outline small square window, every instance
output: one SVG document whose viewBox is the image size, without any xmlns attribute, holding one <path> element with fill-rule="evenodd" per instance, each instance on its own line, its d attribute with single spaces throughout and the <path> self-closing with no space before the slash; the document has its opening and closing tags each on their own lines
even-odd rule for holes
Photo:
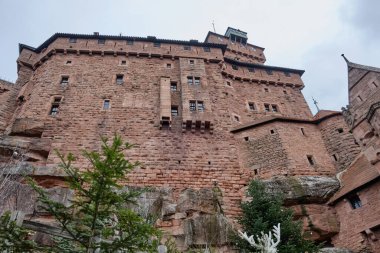
<svg viewBox="0 0 380 253">
<path fill-rule="evenodd" d="M 194 63 L 194 60 L 189 60 L 189 64 L 194 65 L 195 61 Z"/>
<path fill-rule="evenodd" d="M 161 47 L 161 43 L 157 42 L 154 42 L 154 47 L 160 48 Z"/>
<path fill-rule="evenodd" d="M 69 43 L 76 43 L 77 41 L 77 39 L 75 38 L 69 38 Z"/>
<path fill-rule="evenodd" d="M 266 92 L 269 92 L 269 89 L 268 88 L 264 88 L 265 93 Z"/>
<path fill-rule="evenodd" d="M 127 45 L 133 45 L 134 43 L 134 41 L 132 40 L 127 40 Z"/>
<path fill-rule="evenodd" d="M 244 138 L 245 141 L 249 141 L 249 137 L 247 136 L 245 137 Z"/>
<path fill-rule="evenodd" d="M 255 71 L 255 69 L 253 68 L 248 68 L 248 71 L 254 73 Z"/>
<path fill-rule="evenodd" d="M 287 92 L 286 89 L 285 91 L 284 89 L 283 92 L 286 96 Z"/>
<path fill-rule="evenodd" d="M 203 47 L 204 52 L 210 52 L 210 50 L 211 52 L 210 47 Z"/>
<path fill-rule="evenodd" d="M 266 112 L 270 112 L 270 105 L 268 104 L 264 104 L 264 108 Z"/>
<path fill-rule="evenodd" d="M 285 71 L 284 74 L 286 77 L 290 77 L 291 76 L 290 73 L 291 72 Z"/>
<path fill-rule="evenodd" d="M 172 66 L 169 62 L 167 65 L 166 63 L 166 68 L 170 69 Z"/>
<path fill-rule="evenodd" d="M 192 76 L 188 76 L 187 79 L 188 86 L 189 85 L 193 85 L 194 84 L 194 80 Z"/>
<path fill-rule="evenodd" d="M 98 39 L 98 44 L 100 44 L 104 45 L 105 43 L 105 39 Z"/>
<path fill-rule="evenodd" d="M 171 106 L 171 115 L 174 116 L 178 116 L 178 106 Z"/>
<path fill-rule="evenodd" d="M 191 47 L 187 45 L 185 45 L 184 48 L 184 50 L 188 50 L 187 51 L 191 50 Z"/>
<path fill-rule="evenodd" d="M 67 62 L 66 60 L 66 65 L 69 65 L 73 63 L 71 62 L 73 61 L 69 60 Z"/>
<path fill-rule="evenodd" d="M 121 63 L 121 65 L 126 65 L 126 60 L 122 60 Z"/>
<path fill-rule="evenodd" d="M 123 84 L 124 80 L 123 81 L 124 75 L 119 74 L 121 75 L 116 75 L 116 83 L 120 85 Z"/>
<path fill-rule="evenodd" d="M 110 100 L 107 99 L 103 101 L 103 109 L 105 110 L 109 110 L 110 108 Z"/>
<path fill-rule="evenodd" d="M 362 207 L 362 204 L 360 199 L 358 195 L 357 194 L 353 194 L 349 196 L 348 199 L 350 203 L 352 208 L 354 209 L 358 209 L 358 208 Z"/>
<path fill-rule="evenodd" d="M 248 105 L 249 105 L 249 109 L 252 111 L 256 110 L 255 109 L 255 104 L 253 102 L 249 102 Z"/>
<path fill-rule="evenodd" d="M 204 109 L 204 105 L 203 101 L 197 101 L 197 107 L 199 112 L 203 112 L 205 108 Z"/>
<path fill-rule="evenodd" d="M 229 81 L 226 82 L 227 86 L 231 86 L 231 82 Z"/>
<path fill-rule="evenodd" d="M 190 101 L 189 103 L 189 107 L 190 111 L 196 111 L 196 101 Z"/>
<path fill-rule="evenodd" d="M 194 77 L 194 84 L 196 85 L 200 85 L 200 77 Z"/>
<path fill-rule="evenodd" d="M 175 82 L 171 82 L 170 87 L 171 91 L 177 91 L 177 83 Z"/>
<path fill-rule="evenodd" d="M 271 134 L 274 134 L 275 132 L 272 128 L 270 131 Z"/>
<path fill-rule="evenodd" d="M 273 75 L 273 71 L 271 70 L 266 70 L 266 73 L 269 75 Z"/>
<path fill-rule="evenodd" d="M 238 70 L 238 66 L 236 65 L 232 65 L 232 69 L 237 70 Z"/>
<path fill-rule="evenodd" d="M 61 78 L 61 82 L 59 82 L 63 85 L 68 85 L 69 81 L 69 77 L 68 76 L 64 76 L 62 77 Z"/>
<path fill-rule="evenodd" d="M 339 133 L 343 133 L 344 132 L 343 128 L 338 128 L 337 131 Z"/>
<path fill-rule="evenodd" d="M 314 166 L 315 165 L 315 161 L 313 156 L 311 155 L 307 155 L 307 159 L 310 165 Z"/>
<path fill-rule="evenodd" d="M 277 105 L 272 105 L 272 112 L 278 112 L 278 108 Z"/>
</svg>

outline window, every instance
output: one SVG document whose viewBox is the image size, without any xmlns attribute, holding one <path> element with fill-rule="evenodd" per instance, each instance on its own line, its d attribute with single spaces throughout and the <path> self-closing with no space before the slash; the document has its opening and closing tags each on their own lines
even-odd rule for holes
<svg viewBox="0 0 380 253">
<path fill-rule="evenodd" d="M 210 52 L 210 50 L 211 52 L 210 47 L 203 47 L 204 52 Z"/>
<path fill-rule="evenodd" d="M 255 69 L 253 68 L 248 68 L 248 71 L 254 73 L 255 71 Z"/>
<path fill-rule="evenodd" d="M 302 135 L 306 136 L 305 135 L 305 132 L 304 128 L 300 128 Z"/>
<path fill-rule="evenodd" d="M 239 117 L 235 115 L 234 118 L 237 122 L 240 122 L 240 118 Z"/>
<path fill-rule="evenodd" d="M 249 141 L 249 137 L 247 136 L 245 137 L 244 138 L 245 141 Z"/>
<path fill-rule="evenodd" d="M 343 128 L 338 128 L 337 131 L 339 133 L 343 133 Z"/>
<path fill-rule="evenodd" d="M 196 111 L 196 101 L 190 101 L 189 104 L 190 111 Z"/>
<path fill-rule="evenodd" d="M 200 77 L 194 77 L 194 84 L 196 85 L 200 85 Z"/>
<path fill-rule="evenodd" d="M 278 112 L 278 108 L 277 105 L 273 105 L 272 103 L 272 112 Z"/>
<path fill-rule="evenodd" d="M 237 70 L 238 70 L 238 66 L 236 65 L 232 65 L 232 69 Z"/>
<path fill-rule="evenodd" d="M 358 195 L 357 194 L 353 194 L 349 196 L 348 197 L 348 201 L 350 202 L 351 206 L 353 209 L 357 209 L 363 206 L 362 205 L 362 204 L 360 199 Z"/>
<path fill-rule="evenodd" d="M 185 45 L 184 48 L 184 50 L 188 50 L 187 51 L 191 50 L 191 47 L 187 45 Z"/>
<path fill-rule="evenodd" d="M 334 160 L 334 161 L 338 161 L 337 155 L 335 154 L 332 155 L 332 156 Z"/>
<path fill-rule="evenodd" d="M 204 110 L 204 106 L 203 101 L 197 101 L 197 107 L 199 112 L 203 112 Z"/>
<path fill-rule="evenodd" d="M 126 65 L 126 60 L 122 60 L 121 63 L 121 65 Z"/>
<path fill-rule="evenodd" d="M 275 132 L 272 128 L 270 131 L 271 134 L 274 134 Z"/>
<path fill-rule="evenodd" d="M 127 45 L 133 45 L 134 43 L 135 42 L 131 40 L 127 40 Z"/>
<path fill-rule="evenodd" d="M 227 86 L 231 86 L 231 82 L 228 81 L 226 82 Z"/>
<path fill-rule="evenodd" d="M 189 76 L 188 75 L 187 80 L 188 85 L 193 85 L 194 84 L 193 79 L 193 77 L 191 76 Z"/>
<path fill-rule="evenodd" d="M 54 116 L 58 114 L 59 110 L 59 106 L 61 102 L 62 98 L 61 97 L 58 97 L 54 98 L 49 115 Z"/>
<path fill-rule="evenodd" d="M 264 88 L 265 93 L 266 92 L 269 92 L 269 89 L 268 88 Z"/>
<path fill-rule="evenodd" d="M 284 74 L 286 77 L 290 77 L 291 76 L 290 73 L 291 72 L 285 71 Z"/>
<path fill-rule="evenodd" d="M 170 90 L 173 91 L 177 91 L 177 83 L 175 82 L 171 82 L 170 85 Z"/>
<path fill-rule="evenodd" d="M 154 44 L 154 47 L 160 48 L 161 47 L 161 43 L 157 42 L 154 42 L 153 46 Z"/>
<path fill-rule="evenodd" d="M 120 85 L 123 84 L 124 80 L 123 79 L 124 76 L 120 74 L 118 75 L 116 75 L 116 83 Z"/>
<path fill-rule="evenodd" d="M 270 112 L 270 105 L 268 104 L 264 104 L 264 108 L 266 112 Z"/>
<path fill-rule="evenodd" d="M 171 115 L 174 116 L 178 116 L 178 106 L 171 106 Z"/>
<path fill-rule="evenodd" d="M 195 61 L 194 63 L 194 60 L 189 60 L 189 64 L 192 65 L 194 65 Z"/>
<path fill-rule="evenodd" d="M 105 43 L 105 39 L 98 39 L 98 44 L 103 44 L 104 46 Z"/>
<path fill-rule="evenodd" d="M 314 166 L 315 164 L 315 163 L 314 159 L 312 155 L 307 155 L 307 159 L 310 165 Z"/>
<path fill-rule="evenodd" d="M 111 100 L 107 99 L 103 101 L 103 109 L 105 110 L 109 110 L 110 108 L 110 101 Z"/>
<path fill-rule="evenodd" d="M 269 75 L 273 75 L 273 71 L 272 70 L 268 70 L 267 68 L 266 73 Z"/>
<path fill-rule="evenodd" d="M 248 105 L 250 110 L 253 111 L 255 110 L 255 104 L 253 102 L 249 102 Z"/>
<path fill-rule="evenodd" d="M 172 65 L 169 63 L 165 65 L 167 66 L 166 67 L 169 69 L 170 69 Z"/>
<path fill-rule="evenodd" d="M 286 89 L 285 91 L 284 89 L 283 92 L 286 96 L 287 92 Z"/>
<path fill-rule="evenodd" d="M 75 38 L 69 38 L 69 43 L 76 43 L 77 39 Z"/>
<path fill-rule="evenodd" d="M 67 76 L 62 76 L 61 79 L 61 83 L 60 81 L 61 85 L 68 85 L 69 83 L 69 77 Z"/>
<path fill-rule="evenodd" d="M 72 62 L 73 61 L 70 60 L 66 61 L 66 65 L 70 65 Z"/>
</svg>

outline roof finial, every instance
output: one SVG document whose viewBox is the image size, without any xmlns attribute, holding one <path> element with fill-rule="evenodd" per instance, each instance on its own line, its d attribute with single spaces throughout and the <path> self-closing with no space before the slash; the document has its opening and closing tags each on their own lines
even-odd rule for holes
<svg viewBox="0 0 380 253">
<path fill-rule="evenodd" d="M 344 54 L 341 54 L 341 55 L 344 59 L 346 62 L 347 63 L 351 62 L 346 58 Z"/>
<path fill-rule="evenodd" d="M 312 99 L 316 107 L 318 112 L 320 111 L 319 106 L 318 108 L 318 103 L 314 98 L 313 96 Z"/>
<path fill-rule="evenodd" d="M 214 21 L 214 19 L 212 23 L 213 27 L 214 33 L 216 33 L 215 25 Z"/>
</svg>

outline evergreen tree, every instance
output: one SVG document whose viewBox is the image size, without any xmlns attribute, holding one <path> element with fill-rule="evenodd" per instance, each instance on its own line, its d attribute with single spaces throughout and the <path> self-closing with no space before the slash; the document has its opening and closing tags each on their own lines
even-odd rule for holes
<svg viewBox="0 0 380 253">
<path fill-rule="evenodd" d="M 261 231 L 268 233 L 274 226 L 281 222 L 281 242 L 277 248 L 279 253 L 302 253 L 306 252 L 310 253 L 319 251 L 319 246 L 317 246 L 311 241 L 304 238 L 302 232 L 302 226 L 300 222 L 294 221 L 293 212 L 291 209 L 283 207 L 283 198 L 279 195 L 273 196 L 265 192 L 265 186 L 260 182 L 255 180 L 250 183 L 247 194 L 252 200 L 241 204 L 243 216 L 239 218 L 239 222 L 242 226 L 241 230 L 249 235 L 259 235 Z M 251 247 L 247 241 L 237 236 L 235 238 L 238 247 L 244 252 L 260 252 Z"/>
<path fill-rule="evenodd" d="M 76 157 L 69 153 L 66 158 L 58 153 L 61 160 L 60 166 L 66 172 L 68 186 L 76 193 L 68 206 L 50 199 L 44 189 L 31 179 L 28 180 L 38 194 L 38 200 L 42 203 L 42 207 L 53 216 L 63 232 L 71 239 L 57 238 L 54 246 L 44 248 L 45 252 L 78 252 L 82 253 L 105 252 L 156 252 L 159 233 L 155 228 L 136 213 L 125 205 L 134 203 L 134 199 L 141 193 L 134 190 L 123 191 L 121 182 L 126 183 L 128 175 L 139 163 L 132 163 L 125 159 L 123 151 L 133 146 L 123 142 L 119 136 L 115 136 L 111 145 L 106 138 L 102 139 L 101 152 L 84 152 L 84 156 L 90 163 L 89 167 L 80 169 L 73 166 Z M 10 229 L 0 225 L 0 245 L 6 241 L 1 239 Z M 14 236 L 13 240 L 24 240 L 26 236 L 24 229 Z"/>
</svg>

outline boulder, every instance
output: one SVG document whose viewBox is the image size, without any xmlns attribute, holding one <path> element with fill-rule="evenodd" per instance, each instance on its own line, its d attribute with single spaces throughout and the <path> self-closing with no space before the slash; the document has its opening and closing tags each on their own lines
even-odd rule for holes
<svg viewBox="0 0 380 253">
<path fill-rule="evenodd" d="M 283 194 L 286 205 L 298 204 L 319 203 L 323 203 L 327 202 L 332 195 L 338 190 L 340 186 L 339 182 L 336 178 L 319 176 L 303 176 L 299 177 L 277 177 L 270 179 L 266 180 L 262 180 L 265 186 L 266 190 L 269 194 Z"/>
<path fill-rule="evenodd" d="M 33 137 L 41 137 L 45 127 L 45 125 L 43 121 L 31 118 L 17 118 L 13 124 L 10 135 L 15 135 Z"/>
</svg>

